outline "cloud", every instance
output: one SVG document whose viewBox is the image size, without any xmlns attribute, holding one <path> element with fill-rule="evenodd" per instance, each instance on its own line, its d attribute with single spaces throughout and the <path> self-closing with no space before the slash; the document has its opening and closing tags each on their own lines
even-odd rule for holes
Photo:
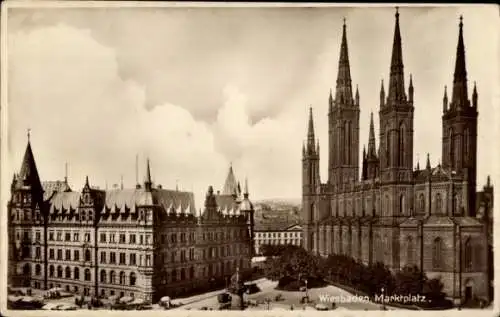
<svg viewBox="0 0 500 317">
<path fill-rule="evenodd" d="M 326 180 L 328 157 L 328 91 L 335 86 L 343 15 L 347 17 L 347 30 L 353 87 L 358 84 L 361 96 L 360 151 L 367 142 L 370 111 L 374 111 L 376 134 L 378 130 L 378 106 L 380 81 L 383 77 L 387 88 L 394 13 L 382 8 L 360 10 L 331 8 L 327 9 L 192 10 L 106 9 L 15 10 L 9 13 L 8 51 L 9 155 L 12 171 L 19 169 L 26 142 L 26 128 L 32 128 L 33 146 L 42 179 L 61 179 L 64 175 L 64 163 L 69 162 L 70 180 L 78 190 L 87 174 L 92 182 L 99 185 L 119 183 L 122 175 L 127 187 L 135 184 L 135 155 L 140 154 L 140 182 L 143 178 L 146 157 L 150 157 L 155 182 L 174 189 L 177 179 L 181 189 L 194 190 L 199 208 L 209 184 L 221 189 L 231 161 L 240 180 L 248 176 L 252 198 L 296 197 L 301 195 L 301 146 L 306 134 L 308 106 L 313 106 L 316 134 L 321 146 L 321 177 Z M 478 184 L 496 167 L 495 156 L 487 153 L 495 146 L 494 86 L 499 76 L 485 60 L 497 61 L 498 49 L 488 44 L 498 25 L 488 22 L 487 9 L 476 7 L 451 9 L 401 9 L 401 26 L 406 79 L 411 71 L 415 88 L 415 157 L 420 154 L 421 166 L 427 152 L 431 152 L 431 161 L 435 166 L 440 156 L 441 99 L 445 83 L 451 86 L 457 35 L 457 18 L 459 10 L 465 17 L 465 39 L 469 79 L 478 81 L 480 112 L 479 121 Z"/>
</svg>

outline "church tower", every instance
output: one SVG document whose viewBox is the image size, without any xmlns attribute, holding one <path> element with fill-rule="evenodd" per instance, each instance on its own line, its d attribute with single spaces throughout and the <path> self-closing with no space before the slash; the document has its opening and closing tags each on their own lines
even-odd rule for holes
<svg viewBox="0 0 500 317">
<path fill-rule="evenodd" d="M 371 180 L 379 176 L 379 160 L 376 149 L 375 138 L 373 113 L 371 113 L 370 120 L 369 134 L 368 147 L 368 152 L 363 151 L 363 180 Z"/>
<path fill-rule="evenodd" d="M 443 168 L 451 170 L 462 176 L 468 182 L 468 190 L 467 197 L 463 197 L 462 202 L 466 202 L 463 209 L 459 207 L 454 210 L 454 214 L 462 214 L 464 211 L 467 215 L 474 216 L 475 212 L 476 175 L 477 165 L 477 120 L 478 116 L 477 105 L 478 96 L 476 86 L 474 83 L 472 97 L 472 104 L 468 97 L 468 90 L 467 75 L 465 57 L 465 49 L 463 35 L 463 24 L 462 17 L 460 17 L 458 41 L 451 102 L 448 105 L 448 99 L 446 87 L 443 99 L 442 134 L 442 154 Z M 453 193 L 455 200 L 458 193 Z"/>
<path fill-rule="evenodd" d="M 329 183 L 339 188 L 344 184 L 351 184 L 360 179 L 359 178 L 359 91 L 356 89 L 355 97 L 353 97 L 348 50 L 345 19 L 344 20 L 336 86 L 335 99 L 330 91 L 329 103 Z"/>
<path fill-rule="evenodd" d="M 384 101 L 385 93 L 383 83 L 381 89 L 381 102 L 379 114 L 380 122 L 380 160 L 381 178 L 383 183 L 398 182 L 405 182 L 410 183 L 412 179 L 413 153 L 413 123 L 414 119 L 413 94 L 413 87 L 411 75 L 409 85 L 408 96 L 405 91 L 404 74 L 404 68 L 402 54 L 402 47 L 399 20 L 399 12 L 396 10 L 395 21 L 395 27 L 390 70 L 390 77 L 387 97 Z"/>
<path fill-rule="evenodd" d="M 302 199 L 302 214 L 303 212 L 302 218 L 305 223 L 305 228 L 304 247 L 308 250 L 313 250 L 315 247 L 314 227 L 319 219 L 318 193 L 320 188 L 319 157 L 319 144 L 316 146 L 315 139 L 314 126 L 312 108 L 309 108 L 309 116 L 307 140 L 306 144 L 303 146 L 302 171 L 302 182 L 303 186 Z"/>
</svg>

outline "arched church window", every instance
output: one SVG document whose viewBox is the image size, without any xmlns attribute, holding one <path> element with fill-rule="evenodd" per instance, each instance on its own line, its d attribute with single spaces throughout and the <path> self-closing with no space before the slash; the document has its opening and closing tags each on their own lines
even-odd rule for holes
<svg viewBox="0 0 500 317">
<path fill-rule="evenodd" d="M 401 123 L 399 129 L 399 150 L 398 154 L 399 158 L 399 166 L 405 166 L 405 128 L 404 123 Z"/>
<path fill-rule="evenodd" d="M 424 194 L 421 193 L 419 196 L 418 203 L 418 209 L 419 213 L 424 214 L 425 214 L 425 199 Z"/>
<path fill-rule="evenodd" d="M 470 237 L 468 238 L 467 238 L 464 244 L 464 267 L 465 271 L 469 271 L 472 270 L 473 266 L 472 253 L 472 248 L 471 241 Z"/>
<path fill-rule="evenodd" d="M 448 135 L 449 139 L 449 159 L 451 167 L 454 168 L 455 165 L 454 150 L 453 134 L 453 129 L 451 128 L 450 127 Z"/>
<path fill-rule="evenodd" d="M 441 214 L 443 213 L 442 206 L 442 198 L 440 193 L 437 193 L 435 199 L 436 200 L 435 205 L 436 203 L 435 212 L 437 214 Z"/>
<path fill-rule="evenodd" d="M 432 263 L 433 269 L 437 270 L 442 268 L 442 255 L 443 243 L 441 238 L 437 237 L 433 242 L 433 251 L 432 256 L 433 254 Z"/>
<path fill-rule="evenodd" d="M 311 203 L 310 208 L 310 220 L 311 222 L 315 220 L 315 204 L 313 203 Z"/>
<path fill-rule="evenodd" d="M 388 125 L 387 125 L 385 129 L 386 147 L 386 167 L 392 166 L 391 165 L 391 145 L 390 129 Z"/>
<path fill-rule="evenodd" d="M 466 162 L 469 158 L 470 143 L 469 134 L 469 130 L 467 127 L 464 132 L 463 139 L 464 139 L 463 143 L 464 149 L 464 159 Z"/>
<path fill-rule="evenodd" d="M 405 198 L 404 194 L 402 194 L 400 195 L 399 208 L 399 214 L 402 215 L 404 214 L 404 211 L 406 207 L 405 204 Z"/>
<path fill-rule="evenodd" d="M 413 239 L 411 236 L 408 236 L 406 240 L 407 248 L 407 265 L 413 266 L 415 264 L 414 261 L 415 256 L 414 255 L 415 251 L 415 247 Z"/>
</svg>

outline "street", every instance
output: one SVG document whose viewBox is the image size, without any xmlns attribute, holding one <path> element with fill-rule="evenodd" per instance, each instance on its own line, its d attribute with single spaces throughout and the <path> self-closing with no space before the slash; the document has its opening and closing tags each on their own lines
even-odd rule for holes
<svg viewBox="0 0 500 317">
<path fill-rule="evenodd" d="M 284 309 L 288 310 L 292 308 L 296 310 L 306 309 L 306 306 L 310 308 L 319 303 L 331 308 L 331 300 L 342 298 L 344 302 L 337 301 L 336 304 L 337 309 L 359 310 L 380 310 L 380 305 L 372 302 L 360 302 L 359 299 L 348 292 L 334 286 L 329 286 L 318 288 L 308 290 L 308 294 L 313 303 L 305 305 L 300 303 L 300 299 L 304 296 L 305 292 L 294 292 L 275 290 L 277 283 L 266 279 L 262 279 L 255 282 L 262 291 L 249 295 L 245 295 L 245 300 L 253 300 L 260 304 L 255 307 L 249 307 L 248 310 L 265 310 Z M 184 305 L 174 309 L 187 309 L 191 310 L 206 309 L 218 310 L 219 304 L 217 298 L 217 293 L 212 296 L 207 298 L 201 298 L 197 300 L 190 299 L 180 300 Z M 281 294 L 282 299 L 275 302 L 275 297 L 279 294 Z M 268 305 L 265 301 L 266 298 L 272 299 Z"/>
</svg>

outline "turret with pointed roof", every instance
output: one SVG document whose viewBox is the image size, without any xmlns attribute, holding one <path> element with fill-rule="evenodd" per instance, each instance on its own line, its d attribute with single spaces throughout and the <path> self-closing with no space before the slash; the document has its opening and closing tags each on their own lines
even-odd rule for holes
<svg viewBox="0 0 500 317">
<path fill-rule="evenodd" d="M 238 183 L 234 174 L 233 168 L 231 163 L 228 174 L 226 178 L 222 192 L 222 195 L 232 195 L 236 197 L 237 197 L 239 193 L 238 186 L 239 188 Z"/>
</svg>

